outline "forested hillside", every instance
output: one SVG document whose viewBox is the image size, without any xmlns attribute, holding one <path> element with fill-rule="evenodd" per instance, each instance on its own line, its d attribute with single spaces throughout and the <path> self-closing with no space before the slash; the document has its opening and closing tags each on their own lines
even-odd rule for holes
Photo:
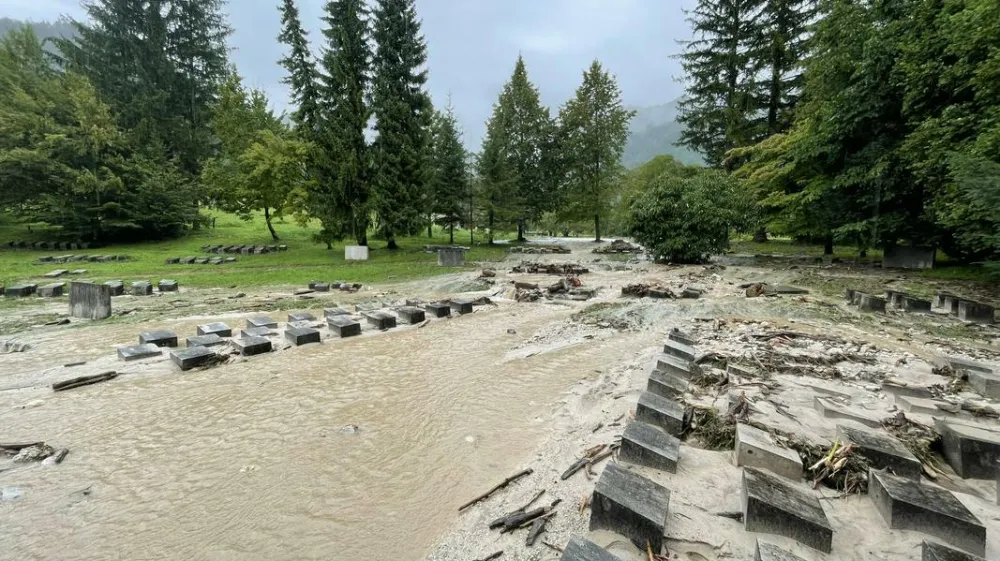
<svg viewBox="0 0 1000 561">
<path fill-rule="evenodd" d="M 623 166 L 629 169 L 635 168 L 661 155 L 668 155 L 685 164 L 700 165 L 705 161 L 699 153 L 679 144 L 683 128 L 677 121 L 678 113 L 677 100 L 669 103 L 654 106 L 635 108 L 636 113 L 630 124 L 630 133 L 622 161 Z"/>
</svg>

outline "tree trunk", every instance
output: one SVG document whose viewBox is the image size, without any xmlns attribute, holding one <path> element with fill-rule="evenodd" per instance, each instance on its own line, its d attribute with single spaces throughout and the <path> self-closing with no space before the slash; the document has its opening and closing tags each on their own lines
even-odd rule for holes
<svg viewBox="0 0 1000 561">
<path fill-rule="evenodd" d="M 762 227 L 756 231 L 752 240 L 757 243 L 768 243 L 768 237 L 767 233 L 766 228 Z"/>
<path fill-rule="evenodd" d="M 326 249 L 328 250 L 332 250 L 333 248 L 332 244 L 330 241 L 326 241 Z"/>
<path fill-rule="evenodd" d="M 519 218 L 517 225 L 517 241 L 522 242 L 526 241 L 524 234 L 524 220 Z"/>
<path fill-rule="evenodd" d="M 449 234 L 449 243 L 453 245 L 454 243 L 454 223 L 452 223 L 451 225 L 450 223 Z"/>
<path fill-rule="evenodd" d="M 595 242 L 601 242 L 600 218 L 599 214 L 595 214 Z"/>
<path fill-rule="evenodd" d="M 489 211 L 488 222 L 488 227 L 489 231 L 488 238 L 488 244 L 492 246 L 494 243 L 494 223 L 495 215 L 492 209 Z"/>
<path fill-rule="evenodd" d="M 264 214 L 267 227 L 274 241 L 278 241 L 279 237 L 276 233 L 272 225 L 271 218 L 269 210 L 269 207 L 265 206 L 264 209 Z"/>
<path fill-rule="evenodd" d="M 432 239 L 433 235 L 432 228 L 433 224 L 433 220 L 431 215 L 428 216 L 427 233 L 427 237 Z"/>
<path fill-rule="evenodd" d="M 834 255 L 834 237 L 832 232 L 828 232 L 825 237 L 824 242 L 824 255 Z"/>
</svg>

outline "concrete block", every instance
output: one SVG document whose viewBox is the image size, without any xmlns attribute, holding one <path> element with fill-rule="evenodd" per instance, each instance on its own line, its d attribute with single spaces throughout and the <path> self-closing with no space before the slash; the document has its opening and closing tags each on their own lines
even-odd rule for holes
<svg viewBox="0 0 1000 561">
<path fill-rule="evenodd" d="M 207 335 L 199 335 L 186 338 L 186 347 L 211 347 L 225 344 L 226 340 L 215 334 L 209 334 Z"/>
<path fill-rule="evenodd" d="M 790 483 L 786 480 L 759 469 L 748 467 L 743 470 L 741 501 L 744 518 L 745 531 L 780 535 L 793 539 L 807 546 L 827 553 L 831 552 L 833 530 L 816 496 Z"/>
<path fill-rule="evenodd" d="M 660 371 L 677 375 L 689 379 L 700 374 L 701 370 L 699 366 L 693 363 L 668 354 L 664 354 L 659 357 L 655 368 Z"/>
<path fill-rule="evenodd" d="M 142 344 L 138 345 L 119 347 L 117 353 L 120 359 L 124 361 L 130 361 L 153 357 L 162 355 L 162 349 L 154 344 Z"/>
<path fill-rule="evenodd" d="M 321 335 L 319 331 L 315 329 L 303 327 L 287 327 L 284 332 L 285 338 L 295 346 L 299 346 L 311 343 L 321 343 Z"/>
<path fill-rule="evenodd" d="M 989 305 L 967 300 L 963 300 L 958 303 L 958 309 L 957 313 L 960 320 L 975 323 L 992 324 L 995 320 L 995 308 Z"/>
<path fill-rule="evenodd" d="M 451 307 L 449 303 L 435 302 L 437 303 L 430 303 L 425 305 L 424 308 L 426 312 L 431 314 L 432 317 L 438 318 L 449 317 L 451 313 Z"/>
<path fill-rule="evenodd" d="M 936 248 L 932 247 L 909 246 L 894 245 L 883 249 L 883 260 L 882 264 L 883 268 L 926 269 L 930 269 L 934 268 L 936 256 Z"/>
<path fill-rule="evenodd" d="M 684 395 L 688 388 L 688 380 L 671 373 L 654 370 L 649 377 L 646 390 L 651 393 L 655 394 L 668 399 L 678 398 Z"/>
<path fill-rule="evenodd" d="M 957 315 L 960 302 L 962 301 L 961 297 L 953 295 L 949 295 L 944 297 L 944 304 L 943 308 L 951 315 Z"/>
<path fill-rule="evenodd" d="M 68 274 L 68 270 L 58 269 L 45 274 L 44 277 L 49 278 L 57 278 Z"/>
<path fill-rule="evenodd" d="M 219 322 L 215 322 L 213 323 L 205 324 L 197 326 L 197 335 L 208 335 L 213 334 L 219 337 L 232 337 L 232 329 L 227 324 Z"/>
<path fill-rule="evenodd" d="M 130 292 L 132 296 L 147 296 L 153 294 L 153 288 L 152 284 L 148 281 L 135 281 L 131 283 Z"/>
<path fill-rule="evenodd" d="M 53 283 L 39 287 L 38 292 L 39 297 L 58 297 L 63 296 L 64 292 L 65 283 L 60 282 L 58 283 Z"/>
<path fill-rule="evenodd" d="M 887 303 L 887 307 L 896 308 L 901 307 L 902 298 L 908 296 L 908 294 L 904 292 L 893 290 L 884 290 L 884 298 Z"/>
<path fill-rule="evenodd" d="M 452 299 L 450 302 L 450 306 L 452 311 L 457 313 L 463 315 L 473 312 L 473 301 L 470 299 Z"/>
<path fill-rule="evenodd" d="M 316 321 L 316 318 L 310 313 L 292 313 L 287 315 L 287 322 L 292 323 L 292 322 L 311 321 Z"/>
<path fill-rule="evenodd" d="M 658 427 L 672 435 L 678 436 L 682 433 L 684 426 L 684 407 L 678 403 L 647 391 L 640 396 L 637 404 L 635 420 L 648 423 Z"/>
<path fill-rule="evenodd" d="M 1000 375 L 975 371 L 966 371 L 968 375 L 968 381 L 970 386 L 983 396 L 1000 400 Z"/>
<path fill-rule="evenodd" d="M 758 372 L 753 369 L 733 363 L 727 363 L 726 370 L 727 374 L 731 377 L 748 378 L 754 378 L 758 376 Z"/>
<path fill-rule="evenodd" d="M 197 264 L 204 265 L 209 263 L 209 258 L 205 257 L 199 257 L 194 260 L 194 264 Z"/>
<path fill-rule="evenodd" d="M 561 561 L 620 561 L 620 559 L 587 539 L 580 537 L 572 537 L 565 547 L 561 557 Z"/>
<path fill-rule="evenodd" d="M 345 260 L 368 260 L 369 256 L 369 248 L 366 246 L 345 246 Z"/>
<path fill-rule="evenodd" d="M 396 327 L 397 323 L 397 319 L 394 315 L 381 311 L 375 311 L 373 312 L 367 312 L 363 314 L 369 324 L 381 330 L 386 330 Z"/>
<path fill-rule="evenodd" d="M 396 310 L 396 312 L 407 324 L 416 324 L 424 321 L 426 316 L 425 311 L 414 306 L 404 306 Z"/>
<path fill-rule="evenodd" d="M 741 422 L 737 426 L 733 461 L 736 466 L 743 466 L 767 470 L 777 475 L 793 480 L 801 480 L 803 475 L 803 465 L 798 452 L 779 446 L 767 432 Z"/>
<path fill-rule="evenodd" d="M 160 347 L 178 347 L 178 338 L 175 332 L 171 330 L 153 330 L 155 331 L 144 332 L 139 335 L 139 344 L 154 344 Z"/>
<path fill-rule="evenodd" d="M 170 352 L 170 359 L 184 372 L 196 367 L 212 364 L 219 360 L 219 355 L 215 352 L 204 346 L 195 346 Z"/>
<path fill-rule="evenodd" d="M 814 396 L 814 407 L 824 418 L 850 420 L 857 422 L 869 427 L 876 428 L 881 426 L 880 420 L 868 416 L 864 414 L 855 412 L 847 408 L 837 404 L 826 398 Z"/>
<path fill-rule="evenodd" d="M 86 274 L 89 271 L 85 269 L 77 269 L 69 271 L 71 272 L 68 274 L 77 276 Z"/>
<path fill-rule="evenodd" d="M 849 305 L 853 305 L 855 296 L 856 290 L 849 288 L 845 289 L 845 297 Z"/>
<path fill-rule="evenodd" d="M 944 489 L 871 469 L 869 473 L 869 496 L 889 528 L 915 531 L 925 533 L 976 555 L 985 555 L 986 528 L 951 492 Z"/>
<path fill-rule="evenodd" d="M 273 329 L 278 328 L 278 322 L 267 316 L 256 316 L 247 319 L 246 324 L 248 328 L 255 327 L 263 327 Z"/>
<path fill-rule="evenodd" d="M 360 323 L 354 320 L 348 315 L 337 315 L 327 319 L 328 326 L 336 335 L 342 338 L 347 337 L 361 335 L 362 330 Z"/>
<path fill-rule="evenodd" d="M 900 302 L 900 306 L 904 311 L 912 313 L 931 313 L 931 301 L 908 296 L 904 296 Z"/>
<path fill-rule="evenodd" d="M 168 279 L 161 279 L 158 283 L 157 287 L 160 292 L 174 292 L 178 291 L 178 285 L 177 281 Z"/>
<path fill-rule="evenodd" d="M 693 347 L 698 343 L 694 336 L 675 327 L 670 332 L 668 335 L 668 339 L 686 345 Z"/>
<path fill-rule="evenodd" d="M 960 407 L 947 402 L 919 397 L 903 395 L 897 395 L 894 399 L 895 403 L 901 410 L 918 414 L 932 415 L 951 414 L 956 413 L 955 409 Z"/>
<path fill-rule="evenodd" d="M 240 335 L 241 338 L 254 337 L 268 337 L 276 334 L 274 330 L 268 327 L 248 327 L 241 330 Z"/>
<path fill-rule="evenodd" d="M 865 312 L 880 312 L 884 313 L 886 310 L 886 300 L 880 297 L 864 294 L 862 293 L 859 304 L 859 310 Z"/>
<path fill-rule="evenodd" d="M 675 437 L 649 424 L 637 421 L 631 421 L 623 433 L 618 457 L 622 461 L 650 467 L 671 473 L 675 473 L 679 455 L 680 441 Z"/>
<path fill-rule="evenodd" d="M 950 420 L 935 419 L 935 426 L 942 438 L 943 453 L 949 464 L 960 477 L 965 478 L 993 480 L 996 476 L 996 464 L 1000 457 L 1000 432 L 965 424 Z"/>
<path fill-rule="evenodd" d="M 326 283 L 316 283 L 314 287 L 312 288 L 317 292 L 329 292 L 330 290 L 330 285 Z"/>
<path fill-rule="evenodd" d="M 804 561 L 803 559 L 773 544 L 757 539 L 755 549 L 755 561 Z"/>
<path fill-rule="evenodd" d="M 120 296 L 124 295 L 124 283 L 121 281 L 108 281 L 103 284 L 111 289 L 111 296 Z"/>
<path fill-rule="evenodd" d="M 995 373 L 995 368 L 993 365 L 959 357 L 946 357 L 945 359 L 948 365 L 955 370 L 975 371 L 987 373 Z"/>
<path fill-rule="evenodd" d="M 329 319 L 329 318 L 341 315 L 349 315 L 348 311 L 342 308 L 336 307 L 332 308 L 324 308 L 324 318 Z"/>
<path fill-rule="evenodd" d="M 455 267 L 459 267 L 464 265 L 465 254 L 466 250 L 463 248 L 441 248 L 437 250 L 438 266 Z"/>
<path fill-rule="evenodd" d="M 922 469 L 921 461 L 897 439 L 885 433 L 870 431 L 838 424 L 837 429 L 837 436 L 845 443 L 854 443 L 856 453 L 869 460 L 873 468 L 881 470 L 887 469 L 895 475 L 919 481 Z"/>
<path fill-rule="evenodd" d="M 944 308 L 947 298 L 955 295 L 948 292 L 941 291 L 936 293 L 934 298 L 933 305 L 936 308 Z"/>
<path fill-rule="evenodd" d="M 242 356 L 251 356 L 266 353 L 272 351 L 272 344 L 270 340 L 263 337 L 253 336 L 231 339 L 230 343 Z"/>
<path fill-rule="evenodd" d="M 627 538 L 638 547 L 645 549 L 648 543 L 655 553 L 661 551 L 669 508 L 670 490 L 642 476 L 615 463 L 609 463 L 598 480 L 593 493 L 591 504 L 590 530 L 610 530 Z"/>
<path fill-rule="evenodd" d="M 25 297 L 34 294 L 37 290 L 37 284 L 16 284 L 5 288 L 5 297 Z"/>
<path fill-rule="evenodd" d="M 694 347 L 675 341 L 668 339 L 663 350 L 664 354 L 676 357 L 684 361 L 691 362 L 695 360 L 696 356 Z"/>
<path fill-rule="evenodd" d="M 921 561 L 986 561 L 984 558 L 934 542 L 925 539 L 922 544 L 922 552 Z"/>
</svg>

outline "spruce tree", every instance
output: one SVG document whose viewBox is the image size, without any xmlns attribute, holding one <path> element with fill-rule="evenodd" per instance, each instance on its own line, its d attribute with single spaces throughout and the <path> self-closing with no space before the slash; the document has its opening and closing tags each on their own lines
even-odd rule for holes
<svg viewBox="0 0 1000 561">
<path fill-rule="evenodd" d="M 560 119 L 567 177 L 566 196 L 567 203 L 563 212 L 569 218 L 594 220 L 595 230 L 595 241 L 601 241 L 601 217 L 609 211 L 611 188 L 621 169 L 620 162 L 628 136 L 628 124 L 635 112 L 624 108 L 620 90 L 614 77 L 595 60 L 583 76 L 583 82 L 576 92 L 575 97 L 566 103 L 560 112 Z"/>
<path fill-rule="evenodd" d="M 430 120 L 430 101 L 425 89 L 427 74 L 424 68 L 426 61 L 426 44 L 421 33 L 414 0 L 377 0 L 375 4 L 373 34 L 377 46 L 373 60 L 373 83 L 371 95 L 371 108 L 375 116 L 376 139 L 373 144 L 373 185 L 380 228 L 390 249 L 397 248 L 395 236 L 414 232 L 418 224 L 422 194 L 427 184 L 426 145 Z"/>
<path fill-rule="evenodd" d="M 461 133 L 452 107 L 450 103 L 445 112 L 436 111 L 434 116 L 433 135 L 432 178 L 429 191 L 432 200 L 431 211 L 440 225 L 448 228 L 450 243 L 454 243 L 454 226 L 462 221 L 468 202 L 469 179 L 466 165 L 467 155 L 461 141 Z"/>
<path fill-rule="evenodd" d="M 763 125 L 768 135 L 786 131 L 790 126 L 794 109 L 800 99 L 803 82 L 802 64 L 806 55 L 810 24 L 817 15 L 817 0 L 767 0 L 762 9 L 760 23 L 761 35 L 761 53 L 766 61 L 768 77 L 766 96 L 766 121 Z"/>
<path fill-rule="evenodd" d="M 516 176 L 510 165 L 510 159 L 508 155 L 508 112 L 502 104 L 496 103 L 488 123 L 481 150 L 476 160 L 476 171 L 478 176 L 475 197 L 479 204 L 480 211 L 484 216 L 488 233 L 488 244 L 493 244 L 497 227 L 513 224 L 519 207 L 516 203 Z"/>
<path fill-rule="evenodd" d="M 324 72 L 321 77 L 320 95 L 321 121 L 318 134 L 320 179 L 318 190 L 319 213 L 326 231 L 339 237 L 345 234 L 353 237 L 358 245 L 367 245 L 367 232 L 370 220 L 369 154 L 365 134 L 370 114 L 365 98 L 368 88 L 371 57 L 368 40 L 370 34 L 367 9 L 364 0 L 331 0 L 326 5 L 326 27 L 323 31 L 327 44 L 322 61 Z"/>
<path fill-rule="evenodd" d="M 284 0 L 280 7 L 282 28 L 277 40 L 289 47 L 289 51 L 280 61 L 280 65 L 288 72 L 281 82 L 289 86 L 295 109 L 291 115 L 301 135 L 310 141 L 318 127 L 319 113 L 319 97 L 316 66 L 310 51 L 307 33 L 302 26 L 295 0 Z"/>
</svg>

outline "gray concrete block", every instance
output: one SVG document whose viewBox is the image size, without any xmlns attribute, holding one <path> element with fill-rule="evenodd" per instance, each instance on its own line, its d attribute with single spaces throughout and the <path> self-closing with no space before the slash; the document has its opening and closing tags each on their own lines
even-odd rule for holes
<svg viewBox="0 0 1000 561">
<path fill-rule="evenodd" d="M 248 327 L 241 330 L 240 334 L 240 338 L 255 337 L 267 337 L 275 335 L 277 334 L 272 328 L 266 327 Z"/>
<path fill-rule="evenodd" d="M 469 299 L 463 299 L 454 299 L 450 300 L 451 311 L 463 315 L 473 312 L 473 301 Z"/>
<path fill-rule="evenodd" d="M 572 537 L 565 547 L 561 557 L 561 561 L 620 561 L 620 559 L 587 539 L 580 537 Z"/>
<path fill-rule="evenodd" d="M 932 415 L 953 414 L 958 406 L 945 402 L 926 398 L 903 395 L 899 395 L 894 398 L 895 403 L 901 410 L 918 414 Z"/>
<path fill-rule="evenodd" d="M 769 471 L 777 475 L 793 480 L 801 480 L 803 475 L 803 467 L 801 459 L 797 452 L 778 445 L 768 433 L 750 425 L 737 423 L 733 461 L 736 466 L 752 467 Z"/>
<path fill-rule="evenodd" d="M 884 313 L 886 310 L 886 300 L 883 298 L 866 294 L 862 294 L 859 303 L 859 310 L 863 312 L 880 312 Z"/>
<path fill-rule="evenodd" d="M 667 354 L 659 355 L 656 366 L 656 370 L 673 374 L 689 379 L 700 374 L 701 370 L 699 366 L 692 362 L 681 359 L 673 355 Z"/>
<path fill-rule="evenodd" d="M 174 292 L 178 291 L 178 285 L 177 281 L 169 279 L 161 279 L 158 283 L 157 287 L 160 292 Z"/>
<path fill-rule="evenodd" d="M 787 480 L 759 469 L 747 467 L 743 472 L 741 499 L 745 531 L 780 535 L 793 539 L 806 546 L 828 553 L 832 550 L 833 530 L 817 498 L 799 487 L 791 485 Z"/>
<path fill-rule="evenodd" d="M 944 291 L 936 292 L 933 304 L 934 308 L 944 308 L 946 301 L 950 296 L 954 296 L 954 294 Z"/>
<path fill-rule="evenodd" d="M 311 288 L 317 292 L 330 292 L 330 285 L 327 283 L 317 283 Z"/>
<path fill-rule="evenodd" d="M 869 460 L 872 467 L 880 470 L 887 469 L 893 474 L 915 480 L 919 480 L 922 469 L 921 461 L 897 439 L 885 433 L 870 431 L 838 424 L 837 429 L 838 438 L 845 442 L 854 444 L 856 453 Z"/>
<path fill-rule="evenodd" d="M 803 559 L 771 543 L 757 539 L 755 550 L 755 561 L 804 561 Z"/>
<path fill-rule="evenodd" d="M 987 561 L 982 557 L 978 556 L 937 543 L 925 539 L 922 544 L 922 552 L 921 561 Z"/>
<path fill-rule="evenodd" d="M 199 335 L 186 338 L 185 342 L 187 347 L 211 347 L 225 344 L 227 341 L 218 335 L 213 333 L 214 334 L 203 335 Z"/>
<path fill-rule="evenodd" d="M 884 290 L 884 298 L 887 303 L 887 307 L 896 308 L 901 307 L 902 299 L 908 296 L 908 294 L 904 292 L 893 290 Z"/>
<path fill-rule="evenodd" d="M 328 326 L 334 334 L 342 338 L 360 335 L 362 331 L 361 324 L 347 315 L 336 315 L 327 319 Z"/>
<path fill-rule="evenodd" d="M 407 324 L 416 324 L 424 321 L 426 316 L 425 311 L 413 306 L 405 306 L 397 309 L 396 312 Z"/>
<path fill-rule="evenodd" d="M 693 347 L 698 343 L 694 336 L 675 327 L 669 332 L 668 339 L 679 343 Z"/>
<path fill-rule="evenodd" d="M 17 284 L 6 287 L 4 295 L 7 297 L 25 297 L 34 294 L 37 290 L 37 284 Z"/>
<path fill-rule="evenodd" d="M 321 335 L 319 331 L 315 329 L 304 327 L 286 327 L 284 334 L 286 339 L 296 346 L 313 343 L 321 343 Z"/>
<path fill-rule="evenodd" d="M 331 308 L 324 308 L 324 318 L 328 319 L 332 317 L 343 315 L 349 315 L 348 311 L 342 308 L 336 307 Z"/>
<path fill-rule="evenodd" d="M 969 370 L 967 371 L 969 386 L 985 397 L 1000 400 L 1000 375 L 996 374 Z"/>
<path fill-rule="evenodd" d="M 977 302 L 966 300 L 961 300 L 958 304 L 957 316 L 960 320 L 975 323 L 992 324 L 995 320 L 995 308 L 989 305 Z"/>
<path fill-rule="evenodd" d="M 932 308 L 931 301 L 909 296 L 906 296 L 901 299 L 900 306 L 904 311 L 912 313 L 930 313 Z"/>
<path fill-rule="evenodd" d="M 38 293 L 39 297 L 46 297 L 50 298 L 63 296 L 64 293 L 65 283 L 59 282 L 38 287 Z"/>
<path fill-rule="evenodd" d="M 664 354 L 676 357 L 684 361 L 691 362 L 695 360 L 696 356 L 694 347 L 672 340 L 668 340 L 664 346 L 663 350 Z"/>
<path fill-rule="evenodd" d="M 386 330 L 396 327 L 397 323 L 397 319 L 394 315 L 381 311 L 375 311 L 373 312 L 367 312 L 363 314 L 369 324 L 380 330 Z"/>
<path fill-rule="evenodd" d="M 889 528 L 915 531 L 925 533 L 976 555 L 985 555 L 986 528 L 952 493 L 942 488 L 881 472 L 873 469 L 869 471 L 869 496 Z"/>
<path fill-rule="evenodd" d="M 66 275 L 70 271 L 62 269 L 58 269 L 45 274 L 44 277 L 49 278 L 57 278 Z"/>
<path fill-rule="evenodd" d="M 230 343 L 242 356 L 251 356 L 266 353 L 272 351 L 272 344 L 270 340 L 264 337 L 250 336 L 231 340 Z"/>
<path fill-rule="evenodd" d="M 838 404 L 826 398 L 814 396 L 814 407 L 824 418 L 847 420 L 853 421 L 874 428 L 882 426 L 880 420 L 862 413 L 856 412 Z"/>
<path fill-rule="evenodd" d="M 949 295 L 944 297 L 944 304 L 943 308 L 951 315 L 957 315 L 958 311 L 959 305 L 962 299 L 960 296 L 953 295 Z"/>
<path fill-rule="evenodd" d="M 110 288 L 112 296 L 120 296 L 124 295 L 124 283 L 121 281 L 108 281 L 102 284 Z"/>
<path fill-rule="evenodd" d="M 97 320 L 110 317 L 112 310 L 111 302 L 112 288 L 106 285 L 99 285 L 91 283 L 73 281 L 70 286 L 70 300 L 69 304 L 70 314 L 73 317 Z"/>
<path fill-rule="evenodd" d="M 453 267 L 459 267 L 464 265 L 464 259 L 466 250 L 461 248 L 439 248 L 437 252 L 438 266 Z"/>
<path fill-rule="evenodd" d="M 154 344 L 142 344 L 136 345 L 120 347 L 116 350 L 120 359 L 124 361 L 130 361 L 153 357 L 162 355 L 162 349 L 158 346 Z"/>
<path fill-rule="evenodd" d="M 895 397 L 911 397 L 925 399 L 929 399 L 934 395 L 930 388 L 926 386 L 905 384 L 901 383 L 895 383 L 891 381 L 883 381 L 881 385 L 881 390 Z"/>
<path fill-rule="evenodd" d="M 438 303 L 429 303 L 424 306 L 425 311 L 433 317 L 437 318 L 448 317 L 451 313 L 451 308 L 450 304 L 437 302 Z"/>
<path fill-rule="evenodd" d="M 655 394 L 668 399 L 678 398 L 684 395 L 688 388 L 688 380 L 671 373 L 654 370 L 649 377 L 646 390 L 651 393 Z"/>
<path fill-rule="evenodd" d="M 1000 432 L 965 424 L 950 420 L 935 419 L 935 427 L 941 435 L 944 455 L 949 464 L 960 477 L 976 479 L 995 479 L 996 461 L 1000 460 Z"/>
<path fill-rule="evenodd" d="M 680 440 L 658 428 L 646 423 L 637 421 L 631 421 L 626 428 L 622 436 L 621 445 L 618 456 L 621 461 L 654 468 L 671 473 L 675 473 L 679 458 Z"/>
<path fill-rule="evenodd" d="M 178 347 L 178 338 L 175 332 L 171 330 L 156 330 L 152 331 L 144 332 L 139 335 L 139 344 L 154 344 L 160 347 Z"/>
<path fill-rule="evenodd" d="M 615 463 L 609 463 L 598 480 L 593 493 L 591 504 L 590 530 L 610 530 L 627 538 L 638 547 L 645 549 L 648 543 L 655 553 L 661 551 L 669 508 L 670 490 L 642 476 Z"/>
<path fill-rule="evenodd" d="M 646 391 L 639 398 L 636 409 L 635 420 L 651 424 L 660 428 L 672 435 L 678 436 L 683 432 L 684 412 L 684 407 L 676 402 Z"/>
<path fill-rule="evenodd" d="M 945 358 L 945 360 L 949 366 L 955 370 L 975 371 L 989 373 L 995 373 L 995 368 L 993 365 L 959 357 L 950 356 Z"/>
<path fill-rule="evenodd" d="M 182 371 L 186 371 L 201 366 L 212 364 L 219 360 L 219 355 L 215 352 L 204 346 L 195 346 L 170 352 L 170 358 Z"/>
<path fill-rule="evenodd" d="M 267 316 L 257 316 L 246 319 L 246 325 L 248 328 L 259 327 L 274 329 L 278 327 L 278 322 Z"/>
<path fill-rule="evenodd" d="M 131 283 L 130 290 L 130 294 L 133 296 L 147 296 L 153 294 L 153 288 L 152 284 L 148 281 L 135 281 Z"/>
<path fill-rule="evenodd" d="M 291 323 L 294 322 L 300 322 L 305 321 L 309 322 L 317 320 L 311 313 L 292 313 L 287 315 L 287 322 Z"/>
<path fill-rule="evenodd" d="M 213 323 L 205 324 L 197 326 L 197 335 L 208 335 L 213 334 L 222 337 L 232 337 L 232 329 L 227 324 L 219 322 L 215 322 Z"/>
</svg>

